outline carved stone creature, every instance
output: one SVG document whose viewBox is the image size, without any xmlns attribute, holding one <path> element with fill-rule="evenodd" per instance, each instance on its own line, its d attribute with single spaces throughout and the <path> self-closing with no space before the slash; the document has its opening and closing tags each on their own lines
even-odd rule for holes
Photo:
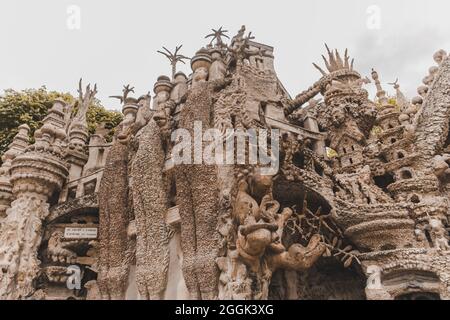
<svg viewBox="0 0 450 320">
<path fill-rule="evenodd" d="M 450 178 L 450 170 L 449 166 L 450 158 L 450 154 L 444 154 L 440 155 L 436 155 L 433 159 L 432 161 L 433 165 L 433 169 L 435 174 L 440 180 L 444 180 L 445 181 L 449 176 Z"/>
<path fill-rule="evenodd" d="M 220 49 L 212 49 L 211 54 L 212 61 L 213 61 L 210 68 L 209 69 L 209 80 L 211 81 L 225 79 L 226 73 L 227 73 L 227 69 L 225 64 L 223 60 L 222 53 Z"/>
<path fill-rule="evenodd" d="M 445 228 L 441 220 L 439 219 L 433 218 L 429 218 L 428 230 L 429 228 L 430 230 L 430 234 L 433 241 L 434 246 L 438 249 L 441 250 L 448 250 L 450 249 L 449 240 L 446 229 Z"/>
<path fill-rule="evenodd" d="M 239 225 L 237 232 L 236 247 L 239 258 L 248 268 L 247 278 L 252 274 L 260 287 L 260 291 L 252 293 L 252 298 L 268 298 L 268 287 L 273 273 L 278 269 L 301 271 L 310 268 L 325 251 L 325 247 L 319 235 L 313 235 L 307 247 L 294 243 L 286 249 L 282 242 L 283 233 L 287 222 L 293 213 L 292 209 L 286 207 L 280 212 L 280 204 L 272 198 L 272 177 L 264 176 L 257 173 L 249 177 L 250 184 L 244 179 L 239 182 L 238 190 L 232 216 Z M 221 258 L 218 262 L 222 273 L 221 277 L 225 277 L 228 269 L 224 267 L 232 264 L 235 268 L 239 268 L 239 262 L 231 263 L 237 259 L 231 257 L 231 250 L 226 258 Z M 259 206 L 253 195 L 260 196 L 265 193 Z M 253 191 L 251 196 L 249 190 Z M 227 293 L 233 295 L 232 291 Z"/>
<path fill-rule="evenodd" d="M 47 254 L 48 258 L 50 258 L 53 262 L 57 262 L 71 264 L 76 262 L 77 254 L 68 248 L 75 242 L 71 241 L 64 242 L 63 237 L 63 233 L 59 231 L 55 231 L 51 236 L 48 243 Z"/>
</svg>

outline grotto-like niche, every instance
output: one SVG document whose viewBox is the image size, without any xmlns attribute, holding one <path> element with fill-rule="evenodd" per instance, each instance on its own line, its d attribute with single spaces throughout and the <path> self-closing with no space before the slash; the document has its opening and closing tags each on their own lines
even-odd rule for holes
<svg viewBox="0 0 450 320">
<path fill-rule="evenodd" d="M 287 299 L 291 300 L 304 299 L 365 299 L 365 278 L 359 265 L 359 261 L 355 256 L 357 252 L 349 241 L 343 237 L 341 230 L 335 225 L 331 216 L 331 207 L 323 196 L 307 188 L 300 183 L 287 183 L 280 178 L 274 184 L 274 196 L 280 203 L 282 207 L 291 207 L 294 212 L 283 234 L 282 243 L 288 247 L 293 243 L 299 243 L 305 245 L 313 234 L 319 234 L 327 249 L 325 254 L 310 269 L 300 272 L 283 269 L 277 270 L 273 275 L 269 289 L 269 299 Z"/>
</svg>

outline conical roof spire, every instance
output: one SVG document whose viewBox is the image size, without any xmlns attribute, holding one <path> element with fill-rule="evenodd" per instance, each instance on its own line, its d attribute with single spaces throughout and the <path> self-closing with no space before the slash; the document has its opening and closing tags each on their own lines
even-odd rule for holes
<svg viewBox="0 0 450 320">
<path fill-rule="evenodd" d="M 375 82 L 376 87 L 377 91 L 377 97 L 382 106 L 384 106 L 388 104 L 388 100 L 386 96 L 386 91 L 384 91 L 381 85 L 381 83 L 379 79 L 379 76 L 376 70 L 372 68 L 372 78 Z"/>
</svg>

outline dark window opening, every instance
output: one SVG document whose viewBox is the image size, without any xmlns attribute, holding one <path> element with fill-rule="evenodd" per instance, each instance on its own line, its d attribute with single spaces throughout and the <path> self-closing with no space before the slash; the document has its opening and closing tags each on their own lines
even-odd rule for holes
<svg viewBox="0 0 450 320">
<path fill-rule="evenodd" d="M 385 175 L 379 176 L 374 177 L 374 180 L 375 184 L 385 192 L 387 193 L 389 192 L 387 188 L 389 185 L 395 182 L 394 178 L 392 174 L 386 173 Z"/>
<path fill-rule="evenodd" d="M 405 180 L 407 179 L 411 179 L 412 177 L 412 173 L 408 170 L 403 170 L 401 173 L 401 178 Z"/>
<path fill-rule="evenodd" d="M 84 184 L 84 195 L 90 195 L 95 193 L 96 186 L 97 180 L 98 179 L 94 179 Z"/>
<path fill-rule="evenodd" d="M 339 191 L 340 191 L 338 187 L 334 186 L 333 187 L 333 192 L 335 195 L 339 193 Z"/>
<path fill-rule="evenodd" d="M 379 157 L 380 160 L 384 163 L 388 163 L 388 161 L 385 155 L 383 154 L 382 153 Z"/>
<path fill-rule="evenodd" d="M 392 144 L 396 142 L 397 140 L 395 138 L 391 138 L 391 142 Z"/>
<path fill-rule="evenodd" d="M 429 230 L 424 230 L 425 235 L 428 242 L 431 248 L 432 247 L 434 246 L 432 238 L 430 234 Z"/>
<path fill-rule="evenodd" d="M 352 158 L 349 158 L 350 165 L 351 164 L 353 164 L 353 162 Z"/>
<path fill-rule="evenodd" d="M 314 166 L 315 172 L 321 176 L 323 176 L 324 170 L 319 164 L 315 163 Z"/>
<path fill-rule="evenodd" d="M 176 182 L 174 179 L 171 184 L 169 195 L 169 207 L 173 207 L 177 205 L 176 200 L 177 199 L 176 194 L 177 196 Z"/>
<path fill-rule="evenodd" d="M 264 64 L 264 60 L 260 58 L 256 58 L 255 60 L 257 68 L 262 69 L 263 69 Z"/>
<path fill-rule="evenodd" d="M 305 158 L 303 153 L 296 153 L 293 157 L 293 164 L 299 168 L 304 169 L 305 163 Z"/>
<path fill-rule="evenodd" d="M 413 203 L 420 203 L 420 199 L 418 195 L 415 194 L 411 196 L 410 201 Z"/>
<path fill-rule="evenodd" d="M 397 158 L 399 159 L 403 159 L 404 158 L 404 154 L 402 152 L 398 152 L 397 154 Z"/>
<path fill-rule="evenodd" d="M 55 191 L 49 199 L 49 205 L 52 206 L 56 205 L 58 203 L 59 199 L 59 195 L 57 191 Z"/>
<path fill-rule="evenodd" d="M 73 188 L 69 188 L 68 193 L 68 200 L 71 200 L 76 198 L 77 187 L 71 187 Z"/>
<path fill-rule="evenodd" d="M 380 251 L 384 251 L 395 250 L 396 248 L 396 246 L 391 244 L 387 244 L 385 245 L 380 248 L 382 250 Z"/>
<path fill-rule="evenodd" d="M 235 127 L 236 123 L 236 117 L 233 113 L 231 116 L 231 122 L 233 129 Z"/>
<path fill-rule="evenodd" d="M 98 164 L 102 164 L 103 163 L 103 159 L 105 151 L 103 148 L 99 148 L 98 153 L 97 162 Z"/>
<path fill-rule="evenodd" d="M 310 139 L 305 139 L 304 143 L 306 148 L 311 149 L 309 150 L 313 150 L 313 141 Z"/>
</svg>

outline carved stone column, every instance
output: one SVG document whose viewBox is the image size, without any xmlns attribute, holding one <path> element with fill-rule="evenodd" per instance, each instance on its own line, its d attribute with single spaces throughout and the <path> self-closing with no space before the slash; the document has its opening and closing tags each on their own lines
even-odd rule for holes
<svg viewBox="0 0 450 320">
<path fill-rule="evenodd" d="M 39 273 L 38 249 L 41 243 L 42 231 L 42 223 L 49 213 L 49 205 L 47 201 L 54 192 L 60 190 L 68 175 L 68 170 L 63 160 L 63 152 L 61 148 L 61 142 L 65 138 L 63 104 L 56 102 L 45 119 L 43 127 L 35 133 L 36 143 L 26 149 L 24 153 L 19 155 L 11 162 L 11 177 L 12 191 L 16 199 L 12 204 L 11 208 L 7 210 L 7 217 L 2 225 L 0 236 L 0 263 L 1 267 L 0 280 L 0 299 L 24 299 L 31 296 L 35 290 L 33 281 Z"/>
<path fill-rule="evenodd" d="M 19 126 L 19 130 L 17 134 L 14 138 L 8 149 L 5 153 L 2 158 L 3 164 L 0 169 L 0 220 L 6 216 L 6 210 L 11 206 L 12 196 L 12 186 L 10 182 L 10 169 L 12 160 L 19 154 L 23 152 L 28 145 L 28 135 L 30 128 L 25 124 Z"/>
</svg>

